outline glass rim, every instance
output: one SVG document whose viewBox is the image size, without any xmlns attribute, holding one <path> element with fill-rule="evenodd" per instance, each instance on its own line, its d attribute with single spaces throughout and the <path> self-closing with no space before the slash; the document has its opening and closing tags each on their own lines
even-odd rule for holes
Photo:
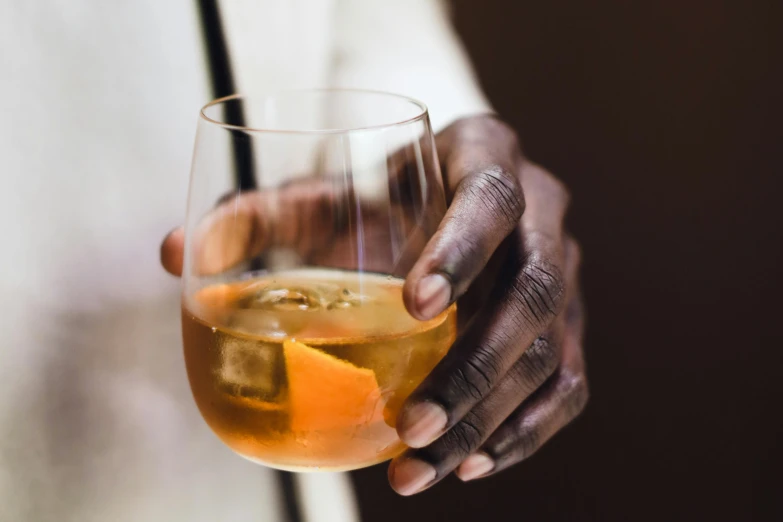
<svg viewBox="0 0 783 522">
<path fill-rule="evenodd" d="M 322 134 L 336 134 L 387 129 L 399 126 L 408 125 L 423 120 L 428 117 L 428 109 L 426 104 L 417 99 L 408 96 L 380 90 L 343 88 L 320 88 L 316 89 L 286 89 L 263 94 L 255 97 L 241 93 L 237 93 L 212 100 L 201 108 L 199 112 L 199 117 L 208 123 L 229 130 L 235 130 L 254 133 L 311 135 Z M 206 110 L 233 100 L 252 99 L 271 99 L 288 94 L 319 94 L 348 94 L 377 95 L 410 103 L 418 107 L 419 112 L 413 116 L 401 120 L 358 127 L 353 127 L 329 129 L 280 129 L 231 124 L 217 120 L 207 115 Z"/>
</svg>

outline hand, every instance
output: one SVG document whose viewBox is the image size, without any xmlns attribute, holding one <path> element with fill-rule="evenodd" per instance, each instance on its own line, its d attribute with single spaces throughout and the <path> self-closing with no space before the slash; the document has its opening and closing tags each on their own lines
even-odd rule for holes
<svg viewBox="0 0 783 522">
<path fill-rule="evenodd" d="M 447 214 L 407 278 L 404 293 L 408 310 L 420 320 L 435 316 L 456 299 L 462 330 L 452 349 L 404 405 L 396 425 L 401 438 L 412 448 L 392 462 L 389 472 L 390 483 L 399 494 L 410 495 L 430 486 L 454 470 L 463 481 L 493 474 L 526 458 L 580 413 L 589 398 L 582 351 L 583 313 L 578 284 L 579 246 L 562 229 L 569 196 L 561 183 L 545 170 L 524 160 L 512 129 L 493 117 L 481 116 L 458 121 L 436 137 L 446 186 L 453 197 Z"/>
<path fill-rule="evenodd" d="M 585 405 L 588 396 L 582 352 L 583 313 L 578 287 L 579 250 L 575 242 L 564 234 L 563 221 L 569 197 L 561 183 L 543 169 L 524 160 L 513 130 L 493 116 L 478 116 L 458 121 L 435 137 L 450 204 L 448 212 L 418 259 L 412 259 L 403 294 L 408 311 L 420 320 L 434 317 L 457 299 L 460 328 L 459 337 L 447 355 L 404 405 L 396 422 L 400 437 L 412 448 L 391 463 L 389 474 L 391 486 L 402 495 L 415 494 L 455 470 L 463 481 L 492 474 L 526 458 L 577 415 Z M 340 259 L 340 253 L 350 252 L 351 235 L 334 229 L 336 201 L 345 196 L 317 179 L 287 185 L 275 192 L 248 192 L 217 208 L 203 224 L 202 248 L 196 263 L 202 272 L 218 272 L 276 245 L 295 249 L 303 259 L 324 266 L 351 268 L 352 259 Z M 362 216 L 366 236 L 379 238 L 377 247 L 366 249 L 384 259 L 391 257 L 380 250 L 390 242 L 382 236 L 388 229 L 388 208 L 377 214 L 367 208 Z M 178 276 L 182 269 L 183 235 L 181 227 L 166 237 L 160 251 L 164 268 Z"/>
</svg>

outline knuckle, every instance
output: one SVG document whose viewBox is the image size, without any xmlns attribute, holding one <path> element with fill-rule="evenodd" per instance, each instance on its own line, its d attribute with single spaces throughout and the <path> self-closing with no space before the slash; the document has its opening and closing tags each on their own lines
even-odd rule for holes
<svg viewBox="0 0 783 522">
<path fill-rule="evenodd" d="M 541 444 L 542 440 L 542 434 L 538 428 L 526 422 L 522 422 L 517 428 L 515 440 L 515 446 L 516 460 L 523 460 L 534 454 Z"/>
<path fill-rule="evenodd" d="M 580 415 L 584 410 L 589 400 L 590 395 L 588 382 L 586 377 L 583 373 L 573 374 L 567 373 L 562 377 L 563 401 L 566 414 L 569 420 L 573 419 Z"/>
<path fill-rule="evenodd" d="M 476 401 L 480 400 L 486 393 L 482 385 L 482 381 L 468 375 L 473 372 L 466 372 L 465 369 L 459 368 L 450 375 L 450 379 L 452 387 L 457 390 L 460 397 L 467 396 Z"/>
<path fill-rule="evenodd" d="M 521 313 L 537 324 L 542 324 L 555 317 L 563 307 L 565 295 L 565 282 L 559 267 L 551 263 L 540 260 L 526 264 L 514 281 L 512 286 L 512 290 L 522 308 Z"/>
<path fill-rule="evenodd" d="M 463 419 L 443 435 L 442 439 L 445 449 L 449 453 L 457 453 L 460 457 L 464 457 L 476 450 L 483 443 L 485 430 L 484 422 L 470 411 Z"/>
<path fill-rule="evenodd" d="M 468 357 L 464 359 L 464 364 L 453 373 L 452 380 L 460 395 L 466 394 L 477 401 L 485 397 L 491 390 L 501 375 L 502 369 L 496 346 L 500 344 L 501 340 L 487 339 Z"/>
<path fill-rule="evenodd" d="M 521 186 L 517 176 L 502 167 L 495 165 L 467 178 L 466 189 L 472 198 L 483 203 L 494 218 L 499 219 L 509 227 L 515 226 L 520 218 L 524 210 L 524 198 Z"/>
<path fill-rule="evenodd" d="M 525 352 L 513 368 L 515 378 L 520 385 L 526 388 L 527 393 L 533 391 L 556 371 L 559 363 L 559 359 L 556 348 L 546 337 L 539 337 Z"/>
</svg>

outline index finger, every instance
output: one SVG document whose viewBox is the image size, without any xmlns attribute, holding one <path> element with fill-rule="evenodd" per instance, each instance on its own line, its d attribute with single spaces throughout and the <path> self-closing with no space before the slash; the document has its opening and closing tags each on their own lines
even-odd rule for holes
<svg viewBox="0 0 783 522">
<path fill-rule="evenodd" d="M 258 255 L 271 246 L 291 247 L 303 255 L 327 243 L 334 232 L 335 213 L 342 207 L 336 203 L 340 191 L 331 184 L 319 179 L 309 179 L 300 181 L 275 189 L 237 193 L 226 198 L 197 224 L 191 234 L 189 247 L 195 272 L 204 275 L 217 274 Z M 178 276 L 182 274 L 186 236 L 183 227 L 178 227 L 165 238 L 161 246 L 161 264 L 170 274 Z"/>
</svg>

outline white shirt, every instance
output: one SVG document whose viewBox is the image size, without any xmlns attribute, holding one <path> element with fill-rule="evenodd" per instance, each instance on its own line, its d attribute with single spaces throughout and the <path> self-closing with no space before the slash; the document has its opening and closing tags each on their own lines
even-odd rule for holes
<svg viewBox="0 0 783 522">
<path fill-rule="evenodd" d="M 118 2 L 49 0 L 0 3 L 0 384 L 0 521 L 219 521 L 280 521 L 280 502 L 272 472 L 235 456 L 217 440 L 200 418 L 189 391 L 182 358 L 177 281 L 163 273 L 158 260 L 159 243 L 167 231 L 183 221 L 187 181 L 198 109 L 211 98 L 196 3 L 184 0 Z M 221 8 L 238 87 L 243 92 L 301 87 L 346 86 L 396 91 L 427 101 L 436 129 L 457 117 L 488 108 L 439 3 L 433 0 L 225 0 Z M 300 475 L 307 521 L 349 522 L 358 518 L 344 475 Z"/>
</svg>

